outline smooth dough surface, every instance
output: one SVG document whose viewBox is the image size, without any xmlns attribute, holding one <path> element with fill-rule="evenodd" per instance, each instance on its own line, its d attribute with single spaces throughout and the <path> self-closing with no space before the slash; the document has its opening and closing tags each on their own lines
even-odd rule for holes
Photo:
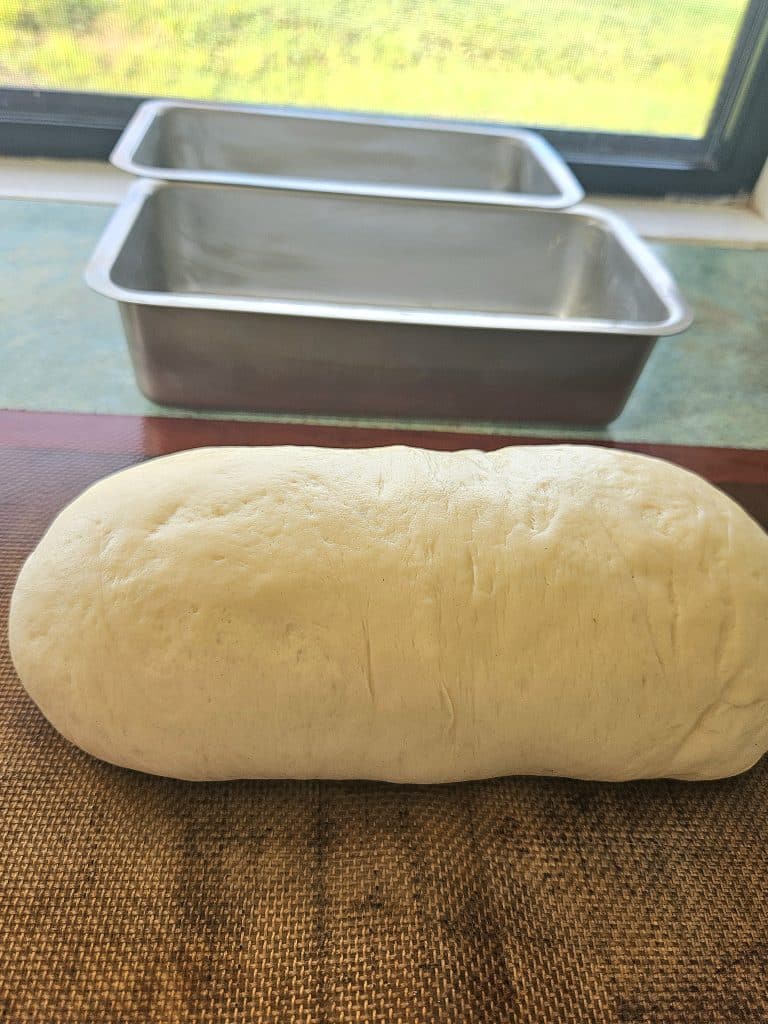
<svg viewBox="0 0 768 1024">
<path fill-rule="evenodd" d="M 524 446 L 496 451 L 444 453 L 401 447 L 356 450 L 286 447 L 200 449 L 160 458 L 94 484 L 58 516 L 21 571 L 11 606 L 10 647 L 20 678 L 34 701 L 62 735 L 101 759 L 148 772 L 188 779 L 259 777 L 365 778 L 425 783 L 519 774 L 547 774 L 611 780 L 651 777 L 714 778 L 745 771 L 768 749 L 768 535 L 725 495 L 692 473 L 644 456 L 584 446 Z"/>
</svg>

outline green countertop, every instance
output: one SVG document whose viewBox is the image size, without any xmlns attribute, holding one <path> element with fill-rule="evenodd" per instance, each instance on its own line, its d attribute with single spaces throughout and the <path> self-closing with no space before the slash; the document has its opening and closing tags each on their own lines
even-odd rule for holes
<svg viewBox="0 0 768 1024">
<path fill-rule="evenodd" d="M 104 206 L 39 201 L 1 200 L 0 209 L 0 408 L 13 409 L 175 416 L 205 414 L 159 407 L 142 396 L 135 383 L 115 304 L 86 288 L 82 271 L 112 210 Z M 676 277 L 695 314 L 695 324 L 685 334 L 659 341 L 622 415 L 606 430 L 561 427 L 533 428 L 524 424 L 471 424 L 472 430 L 545 436 L 550 435 L 663 443 L 768 448 L 768 252 L 677 244 L 654 246 Z M 222 413 L 217 417 L 390 426 L 405 423 L 394 421 Z M 467 423 L 446 422 L 428 427 L 467 428 Z M 426 426 L 420 421 L 408 421 L 409 426 Z"/>
</svg>

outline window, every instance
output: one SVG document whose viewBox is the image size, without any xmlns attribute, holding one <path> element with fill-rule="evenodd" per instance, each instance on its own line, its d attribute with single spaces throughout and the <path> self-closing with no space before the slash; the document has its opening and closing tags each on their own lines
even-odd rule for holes
<svg viewBox="0 0 768 1024">
<path fill-rule="evenodd" d="M 0 146 L 5 152 L 106 157 L 137 102 L 144 96 L 172 96 L 520 124 L 538 127 L 561 149 L 589 190 L 657 193 L 732 193 L 752 186 L 768 150 L 768 0 L 231 0 L 197 4 L 188 0 L 7 0 L 0 7 Z"/>
</svg>

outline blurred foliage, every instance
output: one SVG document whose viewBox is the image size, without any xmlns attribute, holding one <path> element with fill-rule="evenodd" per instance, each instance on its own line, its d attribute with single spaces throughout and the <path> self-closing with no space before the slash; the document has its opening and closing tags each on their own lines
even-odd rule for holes
<svg viewBox="0 0 768 1024">
<path fill-rule="evenodd" d="M 114 5 L 111 0 L 36 0 L 36 2 L 23 2 L 23 0 L 3 0 L 0 10 L 0 18 L 7 24 L 20 30 L 40 33 L 51 29 L 70 30 L 77 33 L 87 31 L 97 17 Z"/>
<path fill-rule="evenodd" d="M 4 85 L 176 96 L 394 112 L 614 130 L 695 135 L 703 133 L 747 0 L 431 0 L 248 0 L 199 3 L 164 0 L 4 0 L 0 5 L 0 83 Z"/>
</svg>

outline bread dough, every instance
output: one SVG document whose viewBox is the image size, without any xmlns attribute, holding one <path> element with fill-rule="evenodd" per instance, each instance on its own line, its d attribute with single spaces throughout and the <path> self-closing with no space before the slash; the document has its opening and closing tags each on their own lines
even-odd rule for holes
<svg viewBox="0 0 768 1024">
<path fill-rule="evenodd" d="M 586 446 L 526 446 L 494 451 L 445 453 L 401 447 L 349 450 L 302 447 L 218 448 L 184 452 L 127 469 L 92 486 L 60 514 L 24 566 L 13 594 L 10 622 L 11 650 L 21 681 L 47 718 L 65 737 L 99 758 L 142 771 L 188 779 L 259 777 L 368 778 L 423 784 L 522 773 L 616 780 L 661 776 L 703 780 L 743 772 L 768 749 L 768 536 L 728 497 L 692 473 L 645 456 Z"/>
</svg>

